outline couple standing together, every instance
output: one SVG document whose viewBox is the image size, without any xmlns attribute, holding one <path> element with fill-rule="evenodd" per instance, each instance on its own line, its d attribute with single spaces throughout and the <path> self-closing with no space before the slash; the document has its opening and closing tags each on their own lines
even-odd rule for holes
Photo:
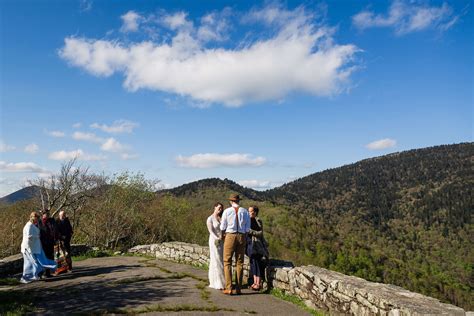
<svg viewBox="0 0 474 316">
<path fill-rule="evenodd" d="M 261 287 L 261 277 L 263 276 L 265 267 L 264 263 L 268 257 L 268 252 L 265 245 L 263 252 L 257 253 L 259 247 L 251 247 L 254 241 L 260 240 L 259 244 L 264 245 L 263 233 L 261 221 L 256 217 L 258 214 L 258 208 L 254 206 L 248 210 L 240 206 L 240 197 L 236 194 L 232 194 L 229 198 L 230 207 L 224 210 L 222 203 L 216 203 L 213 214 L 207 218 L 207 226 L 210 234 L 209 239 L 210 258 L 209 273 L 210 288 L 223 289 L 223 293 L 228 295 L 233 294 L 232 289 L 232 259 L 235 253 L 236 265 L 236 277 L 235 294 L 241 294 L 243 278 L 243 270 L 244 256 L 247 249 L 247 254 L 250 258 L 250 271 L 254 281 L 251 288 L 258 291 Z"/>
</svg>

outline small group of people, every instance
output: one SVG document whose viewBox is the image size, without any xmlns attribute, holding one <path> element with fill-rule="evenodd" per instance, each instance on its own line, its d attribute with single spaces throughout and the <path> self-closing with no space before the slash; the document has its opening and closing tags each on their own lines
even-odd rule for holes
<svg viewBox="0 0 474 316">
<path fill-rule="evenodd" d="M 23 237 L 21 245 L 21 251 L 24 261 L 23 272 L 20 283 L 29 283 L 43 277 L 47 278 L 58 274 L 63 271 L 72 271 L 71 247 L 70 243 L 73 233 L 73 229 L 65 211 L 59 212 L 59 218 L 56 220 L 50 216 L 50 210 L 44 210 L 40 212 L 32 212 L 28 221 L 23 228 Z M 59 251 L 63 255 L 60 261 Z M 57 268 L 59 263 L 60 269 Z"/>
<path fill-rule="evenodd" d="M 224 209 L 224 205 L 218 202 L 214 206 L 213 214 L 207 218 L 207 226 L 209 233 L 210 262 L 209 267 L 209 287 L 221 290 L 225 295 L 237 294 L 241 294 L 243 278 L 243 270 L 244 256 L 247 255 L 250 260 L 250 271 L 249 280 L 253 279 L 253 283 L 249 285 L 252 290 L 259 291 L 262 287 L 262 283 L 265 277 L 265 269 L 269 259 L 268 246 L 263 234 L 263 228 L 262 221 L 258 218 L 259 208 L 256 206 L 251 206 L 248 210 L 240 206 L 240 196 L 236 194 L 232 194 L 229 198 L 230 207 Z M 232 259 L 235 256 L 236 263 L 235 268 L 236 273 L 235 286 L 232 286 Z"/>
</svg>

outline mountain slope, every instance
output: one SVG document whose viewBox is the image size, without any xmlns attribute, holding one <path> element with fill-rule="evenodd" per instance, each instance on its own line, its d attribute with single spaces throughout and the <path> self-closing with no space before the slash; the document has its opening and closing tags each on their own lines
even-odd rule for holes
<svg viewBox="0 0 474 316">
<path fill-rule="evenodd" d="M 7 204 L 11 204 L 20 201 L 27 200 L 39 195 L 39 191 L 40 191 L 39 187 L 35 186 L 28 186 L 1 198 L 0 199 L 0 203 Z"/>
<path fill-rule="evenodd" d="M 214 192 L 217 200 L 221 200 L 228 197 L 229 193 L 238 193 L 244 201 L 246 199 L 251 200 L 262 201 L 266 197 L 263 193 L 240 185 L 235 182 L 228 179 L 209 178 L 185 184 L 171 189 L 158 191 L 159 194 L 169 193 L 177 197 L 198 196 L 205 192 L 209 193 L 210 191 Z"/>
<path fill-rule="evenodd" d="M 341 214 L 357 210 L 363 213 L 362 219 L 378 226 L 383 226 L 391 219 L 409 215 L 429 226 L 436 221 L 441 221 L 454 228 L 472 222 L 474 175 L 473 167 L 474 151 L 474 143 L 464 143 L 455 145 L 446 145 L 408 151 L 365 160 L 349 165 L 316 173 L 297 180 L 266 192 L 267 198 L 283 204 L 293 205 L 298 208 L 316 212 L 327 212 Z"/>
</svg>

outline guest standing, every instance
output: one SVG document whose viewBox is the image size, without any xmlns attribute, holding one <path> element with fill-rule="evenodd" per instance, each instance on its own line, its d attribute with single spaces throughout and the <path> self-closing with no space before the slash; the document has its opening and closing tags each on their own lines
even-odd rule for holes
<svg viewBox="0 0 474 316">
<path fill-rule="evenodd" d="M 67 216 L 65 211 L 59 211 L 59 218 L 56 223 L 59 239 L 63 243 L 66 254 L 66 261 L 68 265 L 68 271 L 72 271 L 71 247 L 71 241 L 73 233 L 73 229 L 68 217 Z"/>
<path fill-rule="evenodd" d="M 21 251 L 24 260 L 23 273 L 20 282 L 23 283 L 29 283 L 32 281 L 39 280 L 39 275 L 45 268 L 52 269 L 56 268 L 55 262 L 46 258 L 41 245 L 40 238 L 40 231 L 37 226 L 39 221 L 39 214 L 35 212 L 32 212 L 28 221 L 23 228 L 23 237 L 21 245 Z"/>
<path fill-rule="evenodd" d="M 206 222 L 209 233 L 209 248 L 210 252 L 209 275 L 209 287 L 220 290 L 224 289 L 225 283 L 223 263 L 223 243 L 221 237 L 221 233 L 220 228 L 221 218 L 223 211 L 223 205 L 219 202 L 214 205 L 213 213 L 208 217 Z"/>
<path fill-rule="evenodd" d="M 55 220 L 50 217 L 49 209 L 42 212 L 42 217 L 39 223 L 40 235 L 41 244 L 47 259 L 54 260 L 54 248 L 57 238 L 57 229 Z M 46 277 L 50 277 L 51 273 L 49 269 L 46 269 L 45 274 Z"/>
<path fill-rule="evenodd" d="M 223 261 L 224 259 L 225 290 L 222 292 L 227 295 L 232 295 L 232 258 L 235 253 L 236 263 L 236 278 L 235 293 L 239 295 L 241 292 L 243 277 L 243 266 L 246 243 L 246 235 L 250 228 L 250 218 L 247 210 L 239 205 L 240 201 L 240 197 L 236 194 L 232 194 L 229 199 L 231 206 L 223 212 L 221 224 L 220 226 L 224 240 Z"/>
<path fill-rule="evenodd" d="M 250 259 L 250 273 L 253 277 L 253 283 L 251 286 L 252 289 L 256 291 L 260 290 L 262 286 L 262 282 L 265 276 L 265 272 L 266 264 L 268 260 L 268 252 L 265 240 L 263 234 L 263 226 L 262 221 L 258 217 L 259 209 L 257 206 L 249 207 L 249 212 L 251 221 L 250 225 L 250 229 L 248 234 L 247 249 L 247 254 Z"/>
</svg>

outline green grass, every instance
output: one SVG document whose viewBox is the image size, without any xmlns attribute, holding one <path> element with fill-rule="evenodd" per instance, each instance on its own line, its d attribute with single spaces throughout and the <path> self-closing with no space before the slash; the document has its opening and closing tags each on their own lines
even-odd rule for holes
<svg viewBox="0 0 474 316">
<path fill-rule="evenodd" d="M 150 267 L 157 268 L 161 271 L 167 273 L 171 273 L 173 272 L 169 270 L 160 266 L 157 263 L 146 261 L 141 262 L 146 264 L 145 265 L 146 267 Z"/>
<path fill-rule="evenodd" d="M 34 297 L 29 294 L 25 292 L 15 291 L 0 291 L 0 315 L 12 316 L 15 315 L 24 315 L 34 311 L 33 301 Z"/>
<path fill-rule="evenodd" d="M 92 258 L 98 258 L 114 256 L 112 251 L 96 250 L 92 250 L 77 256 L 73 256 L 72 259 L 74 261 L 80 261 Z"/>
<path fill-rule="evenodd" d="M 212 301 L 210 299 L 211 292 L 207 289 L 207 283 L 202 281 L 196 284 L 196 288 L 200 290 L 201 298 L 203 300 L 208 303 L 212 303 Z"/>
<path fill-rule="evenodd" d="M 296 296 L 285 293 L 281 290 L 277 289 L 271 289 L 269 293 L 274 296 L 278 298 L 292 303 L 298 306 L 304 310 L 315 316 L 325 316 L 326 314 L 321 311 L 318 311 L 311 308 L 306 305 L 302 299 Z"/>
<path fill-rule="evenodd" d="M 227 311 L 233 312 L 236 310 L 225 308 L 220 308 L 214 305 L 206 306 L 199 306 L 187 304 L 176 305 L 172 306 L 165 306 L 157 304 L 150 305 L 141 307 L 133 309 L 117 309 L 107 310 L 106 313 L 125 314 L 137 314 L 155 312 L 167 312 L 198 311 L 210 312 Z"/>
<path fill-rule="evenodd" d="M 188 275 L 183 273 L 174 273 L 168 276 L 159 276 L 159 275 L 144 277 L 138 277 L 140 276 L 125 279 L 119 280 L 112 282 L 115 284 L 128 284 L 153 280 L 166 279 L 181 279 L 187 277 L 188 277 Z"/>
<path fill-rule="evenodd" d="M 15 278 L 1 278 L 0 281 L 0 286 L 12 285 L 16 285 L 20 284 L 19 280 Z"/>
</svg>

